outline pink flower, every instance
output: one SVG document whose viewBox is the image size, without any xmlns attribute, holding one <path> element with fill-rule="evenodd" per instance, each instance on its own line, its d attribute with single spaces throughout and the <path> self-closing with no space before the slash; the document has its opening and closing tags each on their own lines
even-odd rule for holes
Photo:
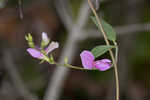
<svg viewBox="0 0 150 100">
<path fill-rule="evenodd" d="M 28 47 L 27 51 L 31 56 L 35 58 L 42 59 L 44 58 L 44 54 L 39 50 L 41 49 L 29 48 Z M 48 47 L 44 50 L 46 54 L 47 55 L 55 49 L 59 47 L 59 44 L 56 42 L 51 42 Z"/>
<path fill-rule="evenodd" d="M 105 59 L 94 61 L 95 59 L 94 55 L 89 51 L 85 50 L 80 54 L 80 55 L 83 67 L 86 69 L 90 69 L 95 68 L 99 69 L 100 71 L 104 71 L 108 70 L 111 66 L 111 61 L 109 59 Z"/>
<path fill-rule="evenodd" d="M 47 33 L 43 32 L 42 33 L 42 41 L 44 44 L 44 46 L 48 44 L 50 40 L 47 35 Z"/>
</svg>

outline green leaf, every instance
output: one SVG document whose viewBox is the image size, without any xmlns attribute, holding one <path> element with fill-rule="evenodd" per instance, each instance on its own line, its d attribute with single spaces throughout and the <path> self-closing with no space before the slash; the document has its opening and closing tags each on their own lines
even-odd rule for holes
<svg viewBox="0 0 150 100">
<path fill-rule="evenodd" d="M 95 58 L 96 58 L 102 55 L 108 51 L 109 50 L 113 48 L 115 48 L 115 46 L 109 46 L 105 45 L 102 45 L 94 47 L 91 51 Z"/>
<path fill-rule="evenodd" d="M 101 20 L 103 28 L 104 28 L 104 30 L 106 33 L 108 39 L 115 42 L 116 40 L 116 33 L 112 26 L 105 21 L 103 20 Z"/>
<path fill-rule="evenodd" d="M 96 17 L 92 16 L 91 17 L 91 18 L 94 23 L 98 28 L 99 30 L 99 26 L 97 22 Z"/>
<path fill-rule="evenodd" d="M 112 26 L 102 19 L 101 18 L 101 23 L 104 30 L 108 39 L 115 42 L 116 40 L 116 33 Z M 96 19 L 96 17 L 92 16 L 91 17 L 91 18 L 98 28 L 100 30 L 98 23 Z"/>
</svg>

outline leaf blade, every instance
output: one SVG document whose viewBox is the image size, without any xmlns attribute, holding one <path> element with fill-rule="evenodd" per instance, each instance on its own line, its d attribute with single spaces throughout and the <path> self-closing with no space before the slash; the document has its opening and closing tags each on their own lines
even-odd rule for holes
<svg viewBox="0 0 150 100">
<path fill-rule="evenodd" d="M 115 42 L 116 40 L 116 33 L 112 26 L 104 20 L 102 19 L 101 18 L 101 23 L 104 30 L 108 39 Z M 92 16 L 91 17 L 92 21 L 93 21 L 100 31 L 101 31 L 101 28 L 100 30 L 99 25 L 96 19 L 96 17 Z"/>
<path fill-rule="evenodd" d="M 108 51 L 109 50 L 113 48 L 115 48 L 115 46 L 110 46 L 112 45 L 109 46 L 105 45 L 102 45 L 94 47 L 91 51 L 95 58 L 96 58 L 102 55 Z"/>
<path fill-rule="evenodd" d="M 106 33 L 108 39 L 115 42 L 116 40 L 116 33 L 112 26 L 109 24 L 104 20 L 100 21 L 102 22 L 102 27 L 103 25 L 104 30 Z"/>
</svg>

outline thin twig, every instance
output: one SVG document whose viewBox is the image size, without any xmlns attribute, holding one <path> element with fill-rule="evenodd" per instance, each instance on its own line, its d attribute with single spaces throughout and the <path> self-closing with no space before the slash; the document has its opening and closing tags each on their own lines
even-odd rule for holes
<svg viewBox="0 0 150 100">
<path fill-rule="evenodd" d="M 120 26 L 116 26 L 115 29 L 117 33 L 117 35 L 126 35 L 133 34 L 139 32 L 146 31 L 150 31 L 150 23 L 146 23 L 140 24 L 142 23 L 138 23 L 136 24 L 124 25 Z M 93 29 L 86 29 L 84 33 L 85 33 L 87 34 L 83 34 L 81 35 L 85 35 L 78 38 L 81 40 L 83 40 L 89 38 L 93 38 L 102 37 L 102 35 L 98 34 L 100 32 L 98 30 L 91 28 Z"/>
<path fill-rule="evenodd" d="M 56 0 L 55 3 L 56 6 L 55 6 L 58 13 L 61 19 L 61 21 L 63 21 L 64 26 L 68 29 L 66 30 L 71 30 L 71 29 L 73 26 L 74 25 L 73 22 L 72 14 L 69 13 L 71 13 L 70 9 L 71 9 L 68 4 L 69 4 L 68 1 L 69 0 L 59 0 L 59 3 L 58 0 Z M 60 9 L 61 7 L 61 11 Z"/>
<path fill-rule="evenodd" d="M 86 69 L 82 67 L 70 65 L 71 64 L 60 64 L 56 62 L 54 64 L 61 67 L 61 66 L 64 67 L 70 68 L 73 69 L 85 71 L 90 70 L 99 70 L 97 69 Z"/>
<path fill-rule="evenodd" d="M 11 79 L 13 84 L 17 90 L 21 95 L 21 96 L 27 100 L 38 100 L 38 98 L 29 91 L 26 87 L 19 74 L 19 72 L 18 72 L 14 63 L 12 60 L 13 59 L 9 51 L 10 50 L 4 50 L 3 55 L 4 53 L 3 58 L 4 56 L 4 62 L 6 66 L 5 65 L 7 72 L 8 70 L 8 73 Z"/>
<path fill-rule="evenodd" d="M 115 74 L 116 86 L 116 100 L 119 100 L 119 83 L 118 74 L 116 61 L 114 56 L 112 50 L 109 50 L 109 52 L 113 62 Z M 88 2 L 96 18 L 98 22 L 99 27 L 101 30 L 105 41 L 108 46 L 110 45 L 109 41 L 108 40 L 105 32 L 103 28 L 100 20 L 97 14 L 95 9 L 94 8 L 92 2 L 91 4 L 91 0 L 88 0 Z"/>
<path fill-rule="evenodd" d="M 22 0 L 18 0 L 19 13 L 19 14 L 21 21 L 23 18 L 23 9 L 22 4 Z"/>
<path fill-rule="evenodd" d="M 95 5 L 95 9 L 98 10 L 100 5 L 100 0 L 96 0 L 95 2 L 96 4 Z"/>
</svg>

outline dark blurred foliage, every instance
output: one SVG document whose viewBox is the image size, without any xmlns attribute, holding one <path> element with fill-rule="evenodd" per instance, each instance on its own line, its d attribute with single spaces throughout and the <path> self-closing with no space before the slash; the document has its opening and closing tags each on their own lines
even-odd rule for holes
<svg viewBox="0 0 150 100">
<path fill-rule="evenodd" d="M 60 55 L 62 49 L 65 44 L 68 34 L 59 17 L 54 6 L 53 0 L 22 0 L 22 7 L 23 19 L 20 19 L 20 14 L 19 9 L 18 0 L 0 0 L 0 4 L 4 4 L 0 8 L 0 43 L 1 47 L 0 58 L 0 96 L 2 100 L 22 100 L 22 97 L 14 93 L 17 93 L 11 80 L 3 61 L 3 50 L 8 49 L 12 54 L 13 60 L 25 84 L 29 89 L 33 93 L 34 93 L 42 100 L 49 80 L 54 70 L 55 66 L 50 65 L 46 63 L 40 64 L 38 60 L 34 59 L 26 52 L 27 44 L 24 38 L 25 34 L 30 33 L 35 37 L 36 44 L 39 44 L 41 33 L 43 31 L 48 33 L 49 37 L 53 40 L 60 42 L 60 49 L 55 51 L 55 58 L 58 59 Z M 122 92 L 121 96 L 122 100 L 139 100 L 141 99 L 132 99 L 136 97 L 136 96 L 142 98 L 141 100 L 149 100 L 150 98 L 150 78 L 149 80 L 150 72 L 149 74 L 150 66 L 150 32 L 148 31 L 134 33 L 124 34 L 118 36 L 118 42 L 121 48 L 125 46 L 121 44 L 124 39 L 125 43 L 129 39 L 133 39 L 130 47 L 129 48 L 127 42 L 125 47 L 129 52 L 126 53 L 126 60 L 129 66 L 126 66 L 128 71 L 126 76 L 125 87 L 125 91 Z M 108 71 L 104 72 L 94 71 L 84 71 L 72 70 L 68 76 L 63 89 L 63 93 L 61 96 L 61 100 L 80 100 L 84 99 L 89 100 L 93 100 L 106 99 L 107 96 L 110 89 L 111 81 L 113 85 L 113 68 Z M 98 10 L 107 21 L 114 26 L 119 26 L 138 23 L 146 23 L 150 22 L 150 5 L 150 0 L 114 0 L 104 0 L 100 5 L 100 9 Z M 73 63 L 73 65 L 81 65 L 81 63 L 79 55 L 81 51 L 86 49 L 90 50 L 97 45 L 104 44 L 103 38 L 89 38 L 78 43 L 79 47 Z M 77 13 L 80 8 L 81 0 L 70 0 L 71 6 L 73 10 L 73 16 L 76 20 Z M 95 27 L 95 26 L 90 19 L 86 27 Z M 133 14 L 130 19 L 128 17 L 131 10 L 136 10 L 136 14 Z M 103 58 L 108 57 L 109 53 L 99 58 L 99 59 Z M 130 21 L 135 19 L 135 21 Z M 129 49 L 132 48 L 132 50 Z"/>
</svg>

